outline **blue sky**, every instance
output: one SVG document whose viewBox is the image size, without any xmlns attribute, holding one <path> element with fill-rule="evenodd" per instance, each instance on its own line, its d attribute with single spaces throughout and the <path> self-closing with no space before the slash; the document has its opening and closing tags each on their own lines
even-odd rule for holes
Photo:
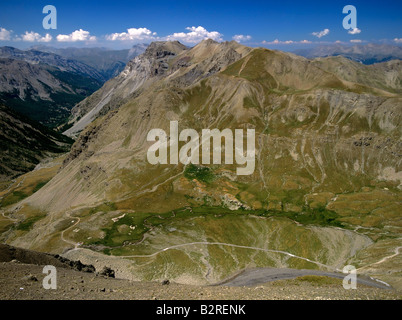
<svg viewBox="0 0 402 320">
<path fill-rule="evenodd" d="M 207 37 L 220 41 L 229 41 L 235 39 L 250 46 L 263 46 L 283 50 L 336 42 L 347 43 L 383 42 L 393 44 L 402 44 L 402 1 L 290 1 L 286 0 L 276 1 L 158 1 L 125 1 L 121 0 L 107 1 L 74 0 L 70 1 L 47 0 L 43 1 L 2 0 L 0 4 L 0 46 L 7 45 L 24 48 L 40 44 L 56 46 L 104 46 L 116 48 L 129 48 L 135 43 L 159 40 L 178 40 L 190 46 Z M 357 10 L 357 31 L 351 34 L 343 28 L 342 21 L 346 15 L 342 13 L 343 6 L 353 4 Z M 57 10 L 57 30 L 45 30 L 41 24 L 46 15 L 42 13 L 43 6 L 53 4 Z"/>
</svg>

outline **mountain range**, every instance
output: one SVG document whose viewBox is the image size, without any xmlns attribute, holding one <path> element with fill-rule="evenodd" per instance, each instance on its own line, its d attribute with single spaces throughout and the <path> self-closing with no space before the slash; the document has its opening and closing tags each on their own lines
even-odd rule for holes
<svg viewBox="0 0 402 320">
<path fill-rule="evenodd" d="M 124 68 L 129 61 L 135 57 L 145 52 L 148 45 L 146 44 L 136 44 L 130 49 L 114 50 L 106 48 L 100 48 L 96 47 L 90 48 L 79 48 L 75 47 L 63 48 L 55 48 L 41 45 L 32 47 L 34 49 L 43 52 L 53 53 L 65 58 L 80 62 L 97 70 L 102 76 L 104 81 L 106 81 L 117 76 Z"/>
<path fill-rule="evenodd" d="M 322 45 L 317 46 L 310 49 L 299 49 L 293 53 L 312 59 L 310 58 L 333 56 L 342 56 L 352 60 L 366 64 L 371 64 L 389 61 L 396 59 L 402 59 L 402 47 L 384 44 L 369 43 L 369 44 L 346 45 L 344 44 Z"/>
<path fill-rule="evenodd" d="M 4 104 L 25 115 L 50 127 L 57 127 L 64 124 L 68 117 L 73 106 L 98 89 L 111 77 L 122 69 L 130 57 L 140 53 L 143 47 L 139 45 L 130 50 L 122 51 L 108 51 L 104 49 L 56 49 L 52 50 L 64 55 L 51 52 L 40 51 L 35 49 L 25 50 L 25 51 L 10 47 L 0 47 L 0 101 Z M 47 49 L 46 46 L 39 49 Z"/>
<path fill-rule="evenodd" d="M 394 60 L 368 65 L 337 56 L 310 59 L 290 53 L 244 46 L 234 41 L 218 43 L 212 40 L 205 40 L 190 49 L 179 42 L 154 42 L 141 54 L 130 61 L 119 75 L 105 83 L 100 89 L 73 107 L 66 134 L 77 139 L 48 183 L 22 201 L 8 201 L 2 214 L 11 221 L 3 221 L 0 227 L 2 241 L 15 246 L 54 253 L 98 267 L 105 265 L 111 266 L 119 277 L 135 280 L 171 280 L 179 283 L 202 284 L 216 283 L 245 268 L 266 267 L 338 270 L 351 263 L 361 272 L 385 281 L 396 287 L 401 286 L 399 249 L 402 245 L 400 213 L 402 179 L 401 170 L 402 61 Z M 152 144 L 147 139 L 148 132 L 156 127 L 169 133 L 170 121 L 178 121 L 180 129 L 232 129 L 255 129 L 256 165 L 254 173 L 247 176 L 236 176 L 236 164 L 151 165 L 147 160 L 147 151 Z M 6 199 L 24 185 L 2 194 Z M 40 173 L 31 173 L 31 181 Z"/>
</svg>

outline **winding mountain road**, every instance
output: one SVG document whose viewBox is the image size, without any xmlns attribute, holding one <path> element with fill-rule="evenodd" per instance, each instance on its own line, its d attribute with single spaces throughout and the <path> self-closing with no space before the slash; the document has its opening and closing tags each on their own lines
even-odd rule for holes
<svg viewBox="0 0 402 320">
<path fill-rule="evenodd" d="M 170 250 L 189 246 L 202 245 L 213 245 L 233 247 L 238 248 L 254 250 L 272 253 L 276 253 L 283 254 L 295 258 L 304 260 L 325 268 L 336 271 L 340 271 L 340 270 L 313 260 L 295 255 L 285 251 L 279 250 L 267 249 L 256 247 L 237 245 L 228 243 L 214 242 L 193 242 L 191 243 L 180 244 L 168 247 L 149 255 L 137 255 L 117 256 L 123 258 L 148 258 L 153 257 L 163 252 Z"/>
<path fill-rule="evenodd" d="M 76 226 L 76 225 L 80 223 L 81 219 L 78 217 L 71 217 L 70 213 L 67 213 L 67 216 L 72 219 L 74 220 L 77 219 L 77 221 L 72 225 L 67 228 L 61 232 L 61 240 L 69 244 L 74 246 L 74 250 L 78 249 L 78 248 L 80 245 L 81 244 L 67 239 L 64 237 L 64 233 L 69 230 Z"/>
</svg>

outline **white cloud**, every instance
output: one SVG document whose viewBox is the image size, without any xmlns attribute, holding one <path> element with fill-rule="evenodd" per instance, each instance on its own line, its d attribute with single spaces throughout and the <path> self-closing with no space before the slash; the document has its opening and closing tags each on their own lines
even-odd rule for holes
<svg viewBox="0 0 402 320">
<path fill-rule="evenodd" d="M 11 40 L 11 35 L 12 31 L 11 30 L 7 30 L 4 28 L 0 28 L 0 41 L 7 41 Z"/>
<path fill-rule="evenodd" d="M 350 30 L 349 29 L 348 33 L 353 35 L 358 34 L 362 33 L 360 32 L 362 31 L 358 28 L 355 28 Z"/>
<path fill-rule="evenodd" d="M 57 38 L 57 41 L 62 42 L 67 42 L 86 41 L 95 41 L 97 40 L 95 36 L 91 36 L 90 33 L 90 32 L 80 29 L 78 30 L 77 30 L 68 35 L 59 34 L 56 38 Z"/>
<path fill-rule="evenodd" d="M 30 42 L 49 42 L 52 40 L 52 36 L 49 34 L 47 34 L 43 37 L 38 33 L 32 31 L 30 32 L 26 31 L 25 34 L 22 35 L 21 38 L 17 38 L 16 40 L 20 40 Z"/>
<path fill-rule="evenodd" d="M 152 31 L 146 28 L 133 28 L 127 29 L 127 32 L 109 34 L 105 36 L 106 40 L 113 41 L 135 41 L 152 40 L 150 41 L 161 40 L 172 41 L 177 40 L 182 42 L 193 43 L 197 43 L 203 40 L 207 39 L 211 39 L 217 41 L 222 41 L 222 36 L 219 32 L 215 31 L 210 32 L 201 26 L 195 27 L 191 27 L 185 28 L 190 32 L 184 32 L 174 33 L 169 35 L 165 37 L 158 37 L 156 32 L 152 32 Z M 243 36 L 244 40 L 249 38 L 246 38 L 251 36 Z"/>
<path fill-rule="evenodd" d="M 360 43 L 363 41 L 359 39 L 353 39 L 349 41 L 352 43 Z"/>
<path fill-rule="evenodd" d="M 330 30 L 328 29 L 324 29 L 323 31 L 317 32 L 313 32 L 312 35 L 317 37 L 320 38 L 329 34 Z"/>
<path fill-rule="evenodd" d="M 295 42 L 291 40 L 283 41 L 279 41 L 278 39 L 274 39 L 276 40 L 269 42 L 264 40 L 262 43 L 263 44 L 271 44 L 275 45 L 282 44 L 292 44 Z"/>
<path fill-rule="evenodd" d="M 222 34 L 216 31 L 209 32 L 205 28 L 201 26 L 196 27 L 192 26 L 194 27 L 188 27 L 185 29 L 190 31 L 186 33 L 182 32 L 178 33 L 176 33 L 167 36 L 165 39 L 169 41 L 176 40 L 188 43 L 197 43 L 203 40 L 210 39 L 217 41 L 223 41 L 222 38 Z"/>
<path fill-rule="evenodd" d="M 394 42 L 398 43 L 402 43 L 402 38 L 398 38 L 400 39 L 396 38 L 395 37 Z"/>
<path fill-rule="evenodd" d="M 293 40 L 281 41 L 277 39 L 276 39 L 273 41 L 269 42 L 264 40 L 262 43 L 264 45 L 281 45 L 286 44 L 284 45 L 295 44 L 311 44 L 312 42 L 308 40 L 294 41 Z"/>
<path fill-rule="evenodd" d="M 252 39 L 253 38 L 249 35 L 234 35 L 232 39 L 238 42 L 248 41 Z"/>
<path fill-rule="evenodd" d="M 126 41 L 145 40 L 152 40 L 156 39 L 155 36 L 157 35 L 156 32 L 153 32 L 146 28 L 130 28 L 126 30 L 128 31 L 127 32 L 117 33 L 106 35 L 106 40 L 115 41 L 117 40 L 122 41 Z"/>
</svg>

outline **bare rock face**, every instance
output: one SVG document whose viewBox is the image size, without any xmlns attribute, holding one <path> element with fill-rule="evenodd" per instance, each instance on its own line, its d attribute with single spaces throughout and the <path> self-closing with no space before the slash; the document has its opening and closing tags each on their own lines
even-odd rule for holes
<svg viewBox="0 0 402 320">
<path fill-rule="evenodd" d="M 99 275 L 111 278 L 115 278 L 115 271 L 110 268 L 105 266 L 99 273 Z"/>
<path fill-rule="evenodd" d="M 28 264 L 35 265 L 51 265 L 57 268 L 67 268 L 79 271 L 90 273 L 95 273 L 95 268 L 91 265 L 87 265 L 83 264 L 79 261 L 72 261 L 62 257 L 58 255 L 55 255 L 18 248 L 3 244 L 0 244 L 0 262 L 10 262 L 18 260 L 18 263 Z M 38 281 L 35 276 L 31 275 L 25 276 L 25 280 L 34 281 Z"/>
</svg>

